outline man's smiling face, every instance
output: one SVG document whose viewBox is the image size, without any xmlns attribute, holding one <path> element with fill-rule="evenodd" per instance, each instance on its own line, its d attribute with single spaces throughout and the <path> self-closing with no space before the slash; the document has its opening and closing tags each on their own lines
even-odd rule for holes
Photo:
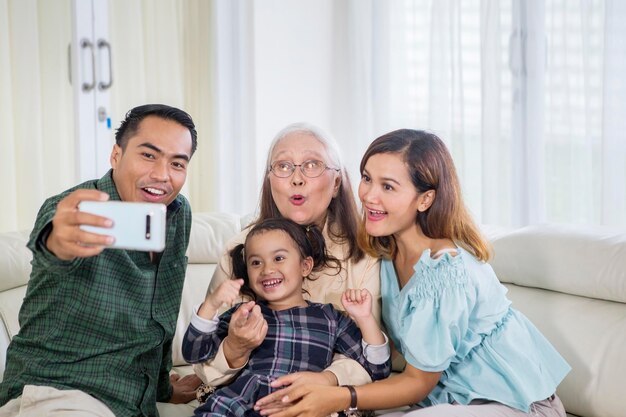
<svg viewBox="0 0 626 417">
<path fill-rule="evenodd" d="M 118 144 L 114 145 L 110 159 L 113 170 L 113 179 L 122 201 L 161 203 L 167 205 L 173 201 L 180 191 L 186 180 L 188 163 L 191 157 L 192 139 L 189 129 L 173 120 L 161 118 L 157 116 L 148 116 L 141 121 L 135 134 L 128 139 L 123 150 Z"/>
</svg>

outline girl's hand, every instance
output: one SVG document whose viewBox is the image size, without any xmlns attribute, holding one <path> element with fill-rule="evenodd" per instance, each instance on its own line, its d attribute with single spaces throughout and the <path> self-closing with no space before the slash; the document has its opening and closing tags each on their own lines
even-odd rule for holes
<svg viewBox="0 0 626 417">
<path fill-rule="evenodd" d="M 372 314 L 372 297 L 370 293 L 367 289 L 347 289 L 342 296 L 341 301 L 347 313 L 357 322 L 361 319 L 369 318 Z"/>
<path fill-rule="evenodd" d="M 198 311 L 199 316 L 208 320 L 212 319 L 222 306 L 222 305 L 227 304 L 229 306 L 240 299 L 239 291 L 243 283 L 243 279 L 236 279 L 234 280 L 227 280 L 220 284 L 214 292 L 207 295 L 204 302 L 201 306 Z"/>
<path fill-rule="evenodd" d="M 238 368 L 244 366 L 252 351 L 261 344 L 267 335 L 268 327 L 267 321 L 264 318 L 260 308 L 253 300 L 242 304 L 234 313 L 231 318 L 228 330 L 228 335 L 223 342 L 223 349 L 226 360 L 231 368 Z"/>
</svg>

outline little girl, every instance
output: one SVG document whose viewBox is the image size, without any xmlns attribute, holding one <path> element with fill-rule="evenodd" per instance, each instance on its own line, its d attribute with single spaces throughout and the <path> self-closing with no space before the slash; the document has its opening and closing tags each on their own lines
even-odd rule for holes
<svg viewBox="0 0 626 417">
<path fill-rule="evenodd" d="M 244 278 L 226 281 L 207 297 L 193 318 L 184 337 L 182 350 L 184 358 L 191 363 L 199 363 L 214 357 L 220 344 L 228 335 L 228 328 L 232 315 L 242 304 L 237 305 L 217 318 L 217 311 L 225 303 L 229 304 L 237 300 L 240 291 L 255 300 L 267 327 L 267 333 L 261 345 L 244 353 L 238 362 L 247 363 L 238 377 L 228 385 L 215 391 L 195 412 L 197 416 L 258 415 L 252 410 L 256 400 L 274 391 L 269 385 L 277 377 L 300 371 L 322 371 L 329 365 L 335 351 L 359 362 L 370 374 L 373 380 L 385 378 L 390 374 L 389 344 L 372 314 L 372 298 L 367 290 L 347 290 L 342 296 L 342 304 L 353 321 L 331 305 L 306 302 L 303 297 L 302 283 L 312 272 L 333 262 L 326 253 L 323 235 L 317 227 L 304 228 L 290 220 L 280 218 L 266 220 L 255 225 L 247 236 L 245 244 L 236 246 L 231 252 L 234 275 Z"/>
</svg>

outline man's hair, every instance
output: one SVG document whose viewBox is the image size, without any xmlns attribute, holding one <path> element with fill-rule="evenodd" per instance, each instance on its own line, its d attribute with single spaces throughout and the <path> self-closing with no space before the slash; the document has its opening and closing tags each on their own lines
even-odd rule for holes
<svg viewBox="0 0 626 417">
<path fill-rule="evenodd" d="M 137 131 L 142 120 L 149 116 L 154 116 L 168 120 L 172 120 L 185 127 L 190 131 L 192 141 L 191 154 L 192 156 L 197 147 L 197 134 L 194 123 L 190 115 L 184 111 L 177 108 L 161 104 L 145 104 L 147 105 L 138 106 L 128 111 L 124 119 L 117 130 L 115 136 L 116 144 L 125 150 L 128 141 Z"/>
</svg>

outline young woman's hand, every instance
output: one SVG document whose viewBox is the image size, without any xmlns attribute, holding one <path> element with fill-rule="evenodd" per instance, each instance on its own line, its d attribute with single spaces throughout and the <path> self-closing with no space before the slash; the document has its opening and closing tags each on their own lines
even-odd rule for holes
<svg viewBox="0 0 626 417">
<path fill-rule="evenodd" d="M 280 377 L 271 382 L 270 386 L 274 388 L 307 384 L 313 384 L 333 386 L 337 386 L 337 378 L 332 372 L 328 371 L 317 372 L 305 371 L 300 372 L 296 372 L 286 375 Z"/>
<path fill-rule="evenodd" d="M 265 416 L 276 417 L 325 417 L 337 411 L 347 409 L 350 403 L 350 393 L 345 387 L 331 387 L 323 385 L 316 385 L 306 384 L 304 385 L 293 385 L 268 395 L 258 400 L 254 407 L 256 411 Z"/>
<path fill-rule="evenodd" d="M 372 297 L 370 293 L 367 289 L 347 289 L 342 296 L 341 301 L 347 313 L 357 322 L 361 319 L 365 319 L 372 316 Z"/>
</svg>

